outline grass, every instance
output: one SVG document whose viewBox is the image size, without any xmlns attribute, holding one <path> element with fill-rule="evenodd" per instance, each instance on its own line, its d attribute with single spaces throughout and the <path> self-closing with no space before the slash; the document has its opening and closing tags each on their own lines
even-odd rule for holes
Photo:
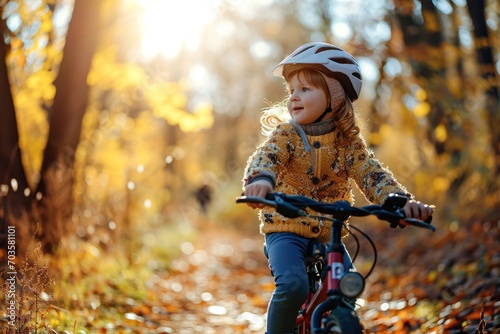
<svg viewBox="0 0 500 334">
<path fill-rule="evenodd" d="M 3 305 L 6 305 L 5 317 L 6 321 L 0 324 L 0 329 L 3 329 L 5 334 L 16 333 L 37 333 L 42 330 L 49 330 L 46 319 L 47 312 L 47 306 L 53 297 L 48 293 L 55 281 L 49 276 L 48 263 L 44 258 L 40 243 L 32 239 L 29 243 L 24 259 L 19 264 L 13 256 L 11 261 L 7 261 L 7 266 L 2 268 L 1 275 L 3 282 L 1 290 Z"/>
<path fill-rule="evenodd" d="M 155 271 L 168 269 L 169 261 L 178 254 L 182 242 L 190 240 L 193 236 L 192 231 L 165 224 L 145 232 L 128 244 L 126 249 L 123 245 L 118 245 L 111 250 L 97 247 L 74 236 L 67 237 L 60 246 L 56 255 L 43 255 L 38 242 L 32 241 L 26 258 L 21 261 L 17 276 L 16 297 L 16 326 L 1 322 L 0 329 L 5 333 L 38 333 L 41 329 L 67 333 L 91 333 L 97 328 L 105 329 L 127 321 L 125 315 L 131 306 L 149 298 L 148 291 L 146 283 Z M 8 283 L 3 275 L 3 291 L 0 300 L 5 305 L 8 294 Z"/>
</svg>

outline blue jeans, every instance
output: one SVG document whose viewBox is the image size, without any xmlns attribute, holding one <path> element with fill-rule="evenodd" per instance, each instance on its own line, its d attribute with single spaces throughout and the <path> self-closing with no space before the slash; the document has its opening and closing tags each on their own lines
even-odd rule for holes
<svg viewBox="0 0 500 334">
<path fill-rule="evenodd" d="M 269 265 L 275 281 L 275 289 L 268 306 L 267 325 L 267 334 L 276 334 L 293 333 L 298 312 L 308 295 L 308 277 L 304 263 L 307 253 L 310 240 L 293 233 L 281 232 L 279 233 L 271 233 L 265 235 L 265 239 L 269 260 Z M 352 268 L 352 262 L 346 249 L 345 264 L 345 268 Z"/>
</svg>

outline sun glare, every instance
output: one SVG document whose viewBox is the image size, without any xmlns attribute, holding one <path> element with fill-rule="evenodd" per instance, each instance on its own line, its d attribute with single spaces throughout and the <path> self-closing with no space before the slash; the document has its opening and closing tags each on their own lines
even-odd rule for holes
<svg viewBox="0 0 500 334">
<path fill-rule="evenodd" d="M 213 19 L 215 11 L 216 0 L 184 0 L 180 1 L 168 0 L 136 0 L 138 5 L 144 10 L 140 20 L 140 24 L 142 35 L 141 49 L 144 57 L 149 58 L 160 55 L 170 58 L 176 56 L 182 48 L 194 49 L 198 46 L 200 35 L 205 25 Z"/>
</svg>

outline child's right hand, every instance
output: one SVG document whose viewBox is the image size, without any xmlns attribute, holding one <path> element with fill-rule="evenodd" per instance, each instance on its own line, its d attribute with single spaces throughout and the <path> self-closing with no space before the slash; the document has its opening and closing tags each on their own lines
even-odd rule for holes
<svg viewBox="0 0 500 334">
<path fill-rule="evenodd" d="M 250 196 L 259 197 L 265 198 L 268 193 L 273 191 L 273 186 L 269 181 L 263 180 L 258 180 L 254 182 L 249 184 L 245 187 L 244 195 L 246 196 Z M 247 205 L 255 209 L 256 208 L 263 208 L 265 204 L 257 203 L 247 203 Z"/>
<path fill-rule="evenodd" d="M 420 202 L 412 200 L 408 200 L 402 209 L 406 217 L 415 218 L 424 221 L 434 214 L 434 206 L 430 205 L 424 204 Z M 400 224 L 405 226 L 410 225 L 401 219 Z"/>
</svg>

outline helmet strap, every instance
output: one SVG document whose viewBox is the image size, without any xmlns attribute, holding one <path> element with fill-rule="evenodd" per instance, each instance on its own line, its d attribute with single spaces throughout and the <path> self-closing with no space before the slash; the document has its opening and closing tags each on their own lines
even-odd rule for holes
<svg viewBox="0 0 500 334">
<path fill-rule="evenodd" d="M 321 121 L 328 113 L 332 111 L 332 109 L 329 105 L 325 110 L 314 122 L 315 123 L 317 123 Z"/>
</svg>

